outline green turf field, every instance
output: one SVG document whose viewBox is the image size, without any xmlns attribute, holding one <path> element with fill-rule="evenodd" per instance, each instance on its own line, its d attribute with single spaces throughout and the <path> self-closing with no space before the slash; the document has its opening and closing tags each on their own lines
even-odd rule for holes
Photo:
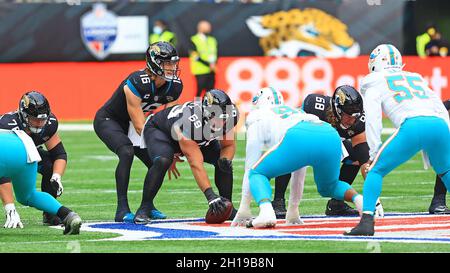
<svg viewBox="0 0 450 273">
<path fill-rule="evenodd" d="M 61 230 L 46 227 L 42 225 L 42 213 L 35 209 L 16 204 L 25 227 L 24 229 L 0 229 L 0 252 L 81 252 L 85 253 L 106 252 L 156 252 L 161 253 L 172 252 L 246 252 L 373 252 L 373 245 L 361 242 L 297 241 L 204 240 L 200 241 L 144 241 L 122 242 L 98 241 L 98 239 L 114 237 L 118 234 L 83 232 L 78 236 L 63 236 Z M 111 221 L 114 217 L 116 202 L 114 172 L 117 161 L 115 157 L 96 136 L 94 132 L 71 132 L 65 131 L 60 133 L 69 156 L 68 167 L 63 179 L 64 193 L 59 200 L 66 206 L 78 212 L 84 222 Z M 386 212 L 427 212 L 432 195 L 435 175 L 430 171 L 423 170 L 421 157 L 417 154 L 413 159 L 393 172 L 385 179 L 382 196 L 383 204 Z M 207 209 L 206 199 L 197 187 L 186 163 L 178 165 L 183 175 L 177 180 L 165 181 L 155 201 L 156 206 L 171 218 L 203 217 Z M 310 172 L 308 172 L 303 199 L 300 206 L 300 215 L 324 214 L 327 198 L 321 198 L 317 192 Z M 377 250 L 383 252 L 450 252 L 450 244 L 378 243 Z M 132 171 L 129 192 L 130 209 L 136 210 L 140 203 L 142 191 L 142 183 L 146 170 L 143 164 L 136 158 Z M 240 199 L 241 186 L 244 164 L 245 141 L 239 141 L 234 164 L 235 178 L 233 198 L 237 207 Z M 360 175 L 354 183 L 355 190 L 362 191 L 362 180 Z M 213 170 L 208 166 L 208 171 L 213 179 Z M 257 213 L 255 206 L 252 212 Z M 40 189 L 40 175 L 38 185 Z"/>
</svg>

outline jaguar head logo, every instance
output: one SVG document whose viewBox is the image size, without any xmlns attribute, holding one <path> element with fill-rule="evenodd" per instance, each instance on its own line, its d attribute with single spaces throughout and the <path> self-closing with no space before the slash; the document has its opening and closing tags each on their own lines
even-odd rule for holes
<svg viewBox="0 0 450 273">
<path fill-rule="evenodd" d="M 346 25 L 338 19 L 321 10 L 313 8 L 307 8 L 303 10 L 297 9 L 292 9 L 288 11 L 281 11 L 261 16 L 253 16 L 247 19 L 246 24 L 254 34 L 260 38 L 259 43 L 265 54 L 269 56 L 284 56 L 288 57 L 307 56 L 336 57 L 354 57 L 359 55 L 360 51 L 359 44 L 349 35 Z"/>
</svg>

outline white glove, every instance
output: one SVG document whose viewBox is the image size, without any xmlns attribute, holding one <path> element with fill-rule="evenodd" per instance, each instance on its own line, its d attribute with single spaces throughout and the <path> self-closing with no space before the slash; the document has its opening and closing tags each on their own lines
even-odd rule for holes
<svg viewBox="0 0 450 273">
<path fill-rule="evenodd" d="M 250 208 L 244 208 L 246 209 L 239 208 L 239 209 L 234 218 L 231 224 L 232 227 L 240 226 L 244 226 L 245 227 L 247 222 L 252 220 L 253 217 L 251 212 Z"/>
<path fill-rule="evenodd" d="M 288 225 L 304 224 L 304 223 L 300 217 L 299 214 L 298 208 L 288 208 L 286 215 L 285 223 Z"/>
<path fill-rule="evenodd" d="M 4 228 L 16 228 L 18 227 L 23 228 L 23 225 L 21 221 L 20 217 L 15 208 L 15 205 L 12 203 L 8 203 L 10 204 L 6 204 L 4 208 L 5 208 L 6 216 L 6 221 L 4 225 Z"/>
<path fill-rule="evenodd" d="M 384 216 L 384 210 L 381 203 L 380 199 L 378 197 L 376 204 L 375 217 L 378 217 L 383 218 Z"/>
<path fill-rule="evenodd" d="M 61 175 L 54 172 L 50 180 L 51 185 L 56 191 L 57 198 L 58 196 L 59 198 L 62 194 L 64 189 L 61 181 Z"/>
</svg>

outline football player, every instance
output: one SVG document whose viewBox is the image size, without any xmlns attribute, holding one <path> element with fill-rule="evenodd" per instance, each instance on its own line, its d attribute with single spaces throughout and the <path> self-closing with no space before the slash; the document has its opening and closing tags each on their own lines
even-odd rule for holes
<svg viewBox="0 0 450 273">
<path fill-rule="evenodd" d="M 280 135 L 270 134 L 270 131 L 264 132 L 257 132 L 258 126 L 252 126 L 253 122 L 256 122 L 263 117 L 252 114 L 246 121 L 247 135 L 245 171 L 243 179 L 241 203 L 231 226 L 245 226 L 252 218 L 251 208 L 250 208 L 252 197 L 250 191 L 248 176 L 251 166 L 254 165 L 264 152 L 262 151 L 268 149 L 278 142 Z M 286 224 L 301 224 L 302 221 L 299 215 L 298 207 L 303 191 L 305 172 L 305 167 L 293 173 L 293 181 L 291 184 L 291 188 L 289 202 L 289 208 L 285 214 Z M 284 109 L 284 100 L 281 93 L 272 87 L 264 87 L 254 97 L 252 101 L 253 107 L 257 108 L 270 107 L 280 107 L 277 109 Z M 282 115 L 278 115 L 276 123 L 282 123 L 290 120 Z M 291 174 L 282 176 L 275 178 L 278 179 L 291 178 Z M 261 133 L 268 136 L 268 138 L 258 137 L 258 133 Z M 276 209 L 275 211 L 277 218 L 279 218 Z M 257 113 L 265 113 L 260 111 Z"/>
<path fill-rule="evenodd" d="M 342 153 L 342 143 L 336 130 L 330 124 L 320 121 L 315 115 L 305 114 L 286 105 L 277 105 L 270 107 L 264 107 L 253 109 L 247 117 L 248 122 L 247 143 L 251 145 L 258 143 L 270 143 L 274 145 L 258 159 L 248 172 L 248 176 L 251 193 L 260 209 L 259 215 L 247 225 L 262 228 L 272 227 L 276 225 L 276 216 L 271 203 L 271 194 L 270 179 L 282 175 L 288 174 L 307 166 L 313 166 L 314 177 L 319 194 L 324 197 L 331 197 L 341 200 L 353 201 L 360 210 L 362 206 L 362 197 L 349 184 L 339 180 L 339 170 Z M 247 147 L 247 151 L 255 151 L 258 156 L 262 147 Z M 253 157 L 252 152 L 245 157 Z M 256 137 L 260 141 L 253 141 Z"/>
<path fill-rule="evenodd" d="M 424 151 L 436 173 L 442 180 L 447 189 L 450 189 L 450 126 L 448 113 L 438 96 L 430 89 L 421 75 L 403 70 L 402 57 L 397 48 L 389 44 L 383 44 L 376 47 L 372 52 L 369 58 L 368 68 L 370 73 L 363 78 L 361 91 L 364 98 L 364 107 L 366 115 L 366 129 L 367 139 L 370 149 L 369 170 L 363 186 L 363 213 L 359 224 L 350 231 L 343 234 L 353 236 L 374 236 L 374 212 L 376 201 L 381 192 L 383 179 L 386 175 L 420 151 Z M 382 120 L 382 111 L 387 115 L 397 129 L 384 143 L 381 142 Z"/>
<path fill-rule="evenodd" d="M 315 115 L 321 120 L 331 124 L 338 132 L 349 155 L 342 162 L 339 179 L 351 185 L 360 169 L 364 179 L 366 175 L 365 171 L 365 165 L 369 158 L 369 148 L 366 140 L 365 129 L 365 119 L 363 107 L 363 101 L 359 92 L 351 86 L 344 85 L 336 88 L 332 97 L 318 94 L 310 94 L 303 100 L 302 110 L 307 113 Z M 275 197 L 273 203 L 274 208 L 278 218 L 283 217 L 286 211 L 284 197 L 290 175 L 277 178 L 275 184 Z M 325 214 L 329 216 L 347 216 L 358 215 L 358 211 L 352 208 L 342 200 L 330 199 L 327 204 Z M 385 215 L 381 203 L 377 202 L 377 213 L 381 216 Z"/>
<path fill-rule="evenodd" d="M 63 186 L 61 180 L 67 165 L 67 154 L 60 138 L 57 132 L 58 128 L 58 121 L 55 115 L 51 111 L 49 103 L 45 96 L 36 91 L 31 91 L 26 93 L 21 97 L 18 110 L 14 112 L 7 113 L 0 117 L 0 129 L 15 130 L 21 130 L 28 134 L 32 139 L 39 152 L 42 159 L 38 165 L 38 171 L 42 176 L 41 188 L 42 192 L 48 193 L 55 198 L 59 197 L 63 192 Z M 12 193 L 11 179 L 7 177 L 0 177 L 0 195 L 5 207 L 14 208 L 14 199 Z M 62 224 L 62 219 L 56 215 L 43 212 L 43 224 L 53 226 Z M 20 218 L 16 211 L 11 213 L 10 221 L 5 224 L 5 227 L 16 227 L 21 225 Z M 46 151 L 40 146 L 45 145 Z"/>
<path fill-rule="evenodd" d="M 130 211 L 127 194 L 132 163 L 135 155 L 150 169 L 153 161 L 148 157 L 146 150 L 141 148 L 137 136 L 141 134 L 145 121 L 145 116 L 160 106 L 175 103 L 182 91 L 183 86 L 179 76 L 179 57 L 175 48 L 169 42 L 157 42 L 150 45 L 146 52 L 146 68 L 133 72 L 123 80 L 110 99 L 97 111 L 94 121 L 95 132 L 108 148 L 118 156 L 119 160 L 115 173 L 117 197 L 117 208 L 115 216 L 115 222 L 134 222 L 134 214 Z M 167 217 L 150 203 L 145 205 L 150 207 L 148 216 L 154 219 L 163 219 Z M 151 172 L 147 172 L 144 182 L 144 190 L 148 187 Z"/>
<path fill-rule="evenodd" d="M 65 227 L 63 235 L 79 234 L 82 222 L 81 218 L 77 214 L 66 207 L 61 205 L 56 199 L 46 192 L 38 192 L 36 189 L 36 179 L 38 166 L 37 162 L 41 160 L 41 158 L 35 144 L 31 138 L 25 131 L 19 130 L 10 130 L 0 129 L 0 163 L 2 167 L 0 170 L 0 177 L 8 177 L 12 184 L 17 201 L 25 206 L 30 206 L 49 214 L 58 216 L 62 221 Z M 32 116 L 26 116 L 27 124 L 35 129 L 43 127 L 48 121 L 49 113 L 46 115 L 41 113 L 37 119 Z M 7 205 L 5 208 L 7 212 L 7 223 L 14 215 L 15 209 Z M 25 100 L 24 107 L 29 106 Z M 23 225 L 17 224 L 21 227 Z"/>
<path fill-rule="evenodd" d="M 210 207 L 216 215 L 223 212 L 225 208 L 225 198 L 232 202 L 233 176 L 232 162 L 236 148 L 233 129 L 237 124 L 239 117 L 238 110 L 224 91 L 216 89 L 206 91 L 202 101 L 187 102 L 183 104 L 167 108 L 150 117 L 146 123 L 143 135 L 149 156 L 153 160 L 153 165 L 150 169 L 150 179 L 149 188 L 144 189 L 144 199 L 147 203 L 151 203 L 156 195 L 162 183 L 166 173 L 172 165 L 174 154 L 182 154 L 186 157 L 198 186 L 204 194 Z M 214 165 L 215 169 L 214 180 L 219 192 L 219 196 L 214 192 L 204 166 L 205 162 Z M 149 208 L 143 203 L 136 214 L 143 223 L 150 221 L 146 216 Z M 236 211 L 234 207 L 230 220 L 234 217 Z"/>
<path fill-rule="evenodd" d="M 447 207 L 446 202 L 446 196 L 447 190 L 444 184 L 439 176 L 437 174 L 434 189 L 434 194 L 429 209 L 429 213 L 432 214 L 450 214 L 450 209 Z M 446 100 L 448 101 L 444 101 L 444 104 L 450 116 L 450 100 Z"/>
</svg>

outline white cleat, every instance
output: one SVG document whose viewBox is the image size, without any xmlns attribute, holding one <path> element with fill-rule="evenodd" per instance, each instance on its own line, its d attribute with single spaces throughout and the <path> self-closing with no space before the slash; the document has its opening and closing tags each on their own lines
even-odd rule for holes
<svg viewBox="0 0 450 273">
<path fill-rule="evenodd" d="M 253 221 L 248 222 L 247 227 L 264 228 L 272 228 L 276 226 L 276 222 L 277 222 L 276 216 L 274 210 L 272 209 L 273 210 L 269 210 L 261 211 L 259 216 L 252 220 Z"/>
</svg>

